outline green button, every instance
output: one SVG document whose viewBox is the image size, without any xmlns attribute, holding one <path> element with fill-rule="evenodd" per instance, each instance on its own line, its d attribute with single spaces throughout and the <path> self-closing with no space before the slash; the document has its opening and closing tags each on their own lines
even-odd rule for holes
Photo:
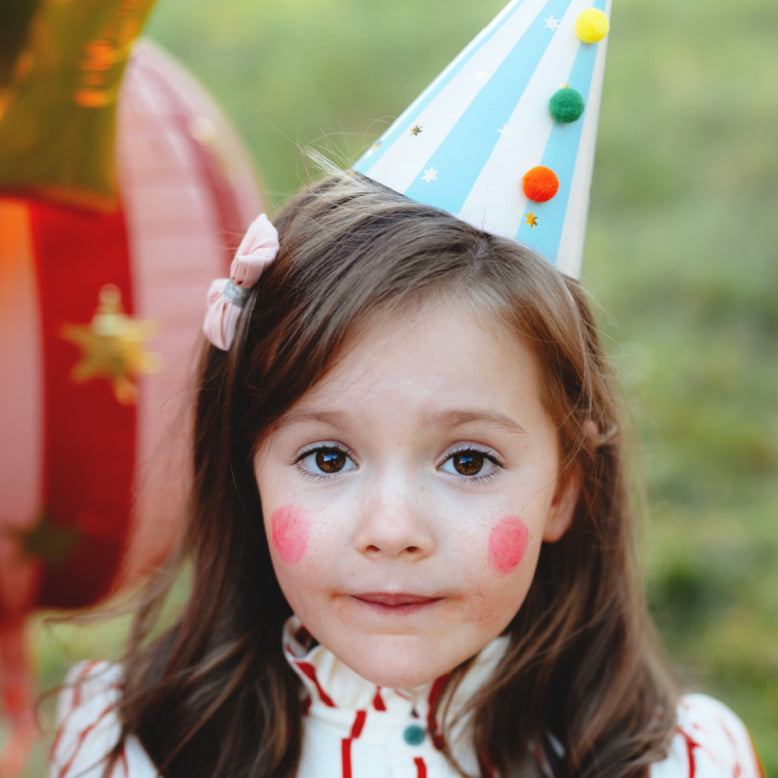
<svg viewBox="0 0 778 778">
<path fill-rule="evenodd" d="M 412 746 L 418 746 L 423 742 L 426 736 L 425 730 L 421 727 L 417 725 L 409 725 L 404 731 L 403 736 L 406 743 Z"/>
</svg>

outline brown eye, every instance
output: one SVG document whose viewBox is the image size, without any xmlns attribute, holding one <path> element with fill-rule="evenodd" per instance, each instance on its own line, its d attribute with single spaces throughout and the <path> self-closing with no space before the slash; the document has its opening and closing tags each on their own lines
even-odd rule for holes
<svg viewBox="0 0 778 778">
<path fill-rule="evenodd" d="M 457 473 L 464 476 L 473 476 L 479 474 L 484 467 L 485 457 L 482 453 L 475 451 L 463 451 L 452 456 L 452 464 Z"/>
<path fill-rule="evenodd" d="M 339 472 L 346 466 L 347 460 L 347 456 L 344 452 L 337 449 L 320 449 L 315 452 L 315 463 L 317 468 L 322 472 L 330 474 Z"/>
<path fill-rule="evenodd" d="M 334 443 L 309 448 L 297 457 L 295 463 L 303 473 L 311 477 L 325 479 L 333 475 L 338 475 L 356 469 L 357 465 L 347 450 Z"/>
<path fill-rule="evenodd" d="M 487 480 L 503 468 L 496 455 L 474 448 L 463 448 L 448 455 L 438 467 L 441 471 L 475 483 Z"/>
</svg>

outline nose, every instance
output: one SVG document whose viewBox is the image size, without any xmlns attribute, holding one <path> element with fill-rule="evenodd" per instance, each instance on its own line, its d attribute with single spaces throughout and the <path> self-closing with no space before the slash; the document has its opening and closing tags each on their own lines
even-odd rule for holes
<svg viewBox="0 0 778 778">
<path fill-rule="evenodd" d="M 425 503 L 423 491 L 405 479 L 393 479 L 386 477 L 371 488 L 362 504 L 360 520 L 354 537 L 357 550 L 370 557 L 421 559 L 430 555 L 435 547 L 432 523 L 429 507 Z"/>
</svg>

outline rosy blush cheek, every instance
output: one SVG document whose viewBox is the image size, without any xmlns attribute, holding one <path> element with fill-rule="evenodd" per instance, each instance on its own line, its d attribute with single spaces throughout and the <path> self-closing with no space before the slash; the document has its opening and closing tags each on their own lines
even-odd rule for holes
<svg viewBox="0 0 778 778">
<path fill-rule="evenodd" d="M 292 506 L 284 506 L 275 511 L 271 518 L 271 528 L 272 542 L 283 562 L 287 564 L 295 564 L 301 561 L 308 547 L 309 535 L 309 521 L 302 511 Z"/>
<path fill-rule="evenodd" d="M 504 576 L 508 574 L 520 564 L 526 551 L 529 539 L 529 530 L 519 518 L 508 517 L 499 521 L 493 528 L 490 533 L 488 549 L 490 568 L 499 576 Z"/>
</svg>

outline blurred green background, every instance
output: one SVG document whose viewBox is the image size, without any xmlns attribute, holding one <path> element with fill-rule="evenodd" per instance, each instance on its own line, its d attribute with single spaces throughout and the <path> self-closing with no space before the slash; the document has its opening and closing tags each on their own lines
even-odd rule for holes
<svg viewBox="0 0 778 778">
<path fill-rule="evenodd" d="M 635 456 L 645 476 L 650 522 L 643 545 L 651 606 L 666 643 L 688 685 L 721 697 L 745 719 L 758 745 L 768 774 L 778 775 L 778 375 L 778 56 L 778 4 L 773 0 L 614 0 L 600 131 L 583 278 L 595 300 L 608 347 L 619 369 L 640 437 Z M 349 165 L 503 6 L 503 0 L 282 0 L 158 0 L 146 32 L 180 58 L 219 102 L 252 151 L 268 202 L 276 207 L 306 179 L 301 148 L 312 145 L 340 164 Z M 44 686 L 56 684 L 67 665 L 79 658 L 116 655 L 123 624 L 47 628 L 39 618 L 33 629 Z M 31 757 L 25 776 L 43 774 L 44 744 Z"/>
</svg>

